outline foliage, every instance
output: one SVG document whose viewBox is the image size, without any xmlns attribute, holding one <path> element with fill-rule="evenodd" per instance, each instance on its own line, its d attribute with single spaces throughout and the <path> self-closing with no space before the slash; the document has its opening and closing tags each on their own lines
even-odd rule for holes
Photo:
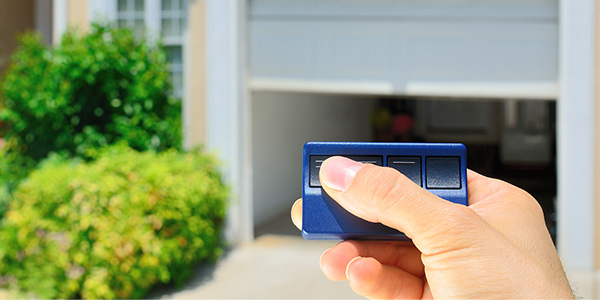
<svg viewBox="0 0 600 300">
<path fill-rule="evenodd" d="M 36 162 L 26 156 L 20 155 L 18 151 L 13 150 L 16 145 L 15 139 L 7 140 L 5 146 L 0 149 L 0 218 L 3 216 L 11 199 L 11 194 L 16 188 L 21 180 L 25 178 L 30 171 L 34 168 Z"/>
<path fill-rule="evenodd" d="M 223 184 L 213 158 L 197 152 L 181 153 L 173 150 L 157 153 L 153 151 L 139 152 L 123 146 L 113 146 L 91 153 L 96 159 L 91 162 L 62 158 L 55 155 L 46 160 L 22 182 L 13 194 L 13 199 L 0 227 L 0 281 L 45 298 L 141 298 L 155 283 L 172 281 L 179 283 L 188 276 L 194 263 L 207 259 L 214 259 L 222 252 L 219 246 L 220 231 L 228 190 Z"/>
<path fill-rule="evenodd" d="M 135 38 L 130 30 L 107 25 L 94 24 L 88 34 L 82 35 L 71 29 L 64 36 L 60 44 L 53 48 L 44 45 L 39 34 L 28 33 L 20 36 L 20 45 L 11 58 L 11 64 L 2 86 L 4 107 L 0 115 L 0 119 L 5 122 L 6 138 L 14 140 L 20 153 L 37 161 L 44 158 L 51 152 L 61 152 L 67 155 L 82 156 L 87 149 L 113 144 L 123 140 L 131 147 L 138 150 L 162 150 L 180 146 L 180 102 L 169 95 L 171 90 L 166 55 L 159 46 Z"/>
</svg>

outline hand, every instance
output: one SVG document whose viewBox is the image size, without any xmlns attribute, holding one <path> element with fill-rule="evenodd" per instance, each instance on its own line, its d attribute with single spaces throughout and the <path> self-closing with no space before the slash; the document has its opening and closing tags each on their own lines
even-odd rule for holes
<svg viewBox="0 0 600 300">
<path fill-rule="evenodd" d="M 354 292 L 369 298 L 443 299 L 458 298 L 492 298 L 517 299 L 549 298 L 574 299 L 573 295 L 561 263 L 546 227 L 542 210 L 537 201 L 526 192 L 505 182 L 485 177 L 469 170 L 467 175 L 468 183 L 469 207 L 452 203 L 428 192 L 394 169 L 359 163 L 343 157 L 334 157 L 326 160 L 321 166 L 320 177 L 323 188 L 331 197 L 352 214 L 372 222 L 379 222 L 399 230 L 411 238 L 412 242 L 344 241 L 323 253 L 321 260 L 321 270 L 331 280 L 348 280 Z M 292 207 L 292 220 L 301 229 L 302 203 L 300 198 Z"/>
</svg>

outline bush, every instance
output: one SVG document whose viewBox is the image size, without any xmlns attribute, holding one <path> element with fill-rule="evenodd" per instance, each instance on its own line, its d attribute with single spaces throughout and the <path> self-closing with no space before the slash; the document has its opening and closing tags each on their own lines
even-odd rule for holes
<svg viewBox="0 0 600 300">
<path fill-rule="evenodd" d="M 193 264 L 206 259 L 214 259 L 223 251 L 219 248 L 220 228 L 225 212 L 225 201 L 229 191 L 223 184 L 213 158 L 202 154 L 194 153 L 182 154 L 173 150 L 160 153 L 150 152 L 141 153 L 122 146 L 112 146 L 95 154 L 96 160 L 87 163 L 74 159 L 69 160 L 54 156 L 46 160 L 19 185 L 0 228 L 0 281 L 44 298 L 142 298 L 155 283 L 173 281 L 180 284 L 191 272 Z"/>
<path fill-rule="evenodd" d="M 35 161 L 28 157 L 21 155 L 16 151 L 10 151 L 14 146 L 14 139 L 12 142 L 8 142 L 4 147 L 0 148 L 0 219 L 2 218 L 11 199 L 11 194 L 16 188 L 22 179 L 26 177 L 29 172 L 35 167 Z"/>
<path fill-rule="evenodd" d="M 20 45 L 13 55 L 2 87 L 4 107 L 0 117 L 6 124 L 6 140 L 14 140 L 20 153 L 38 161 L 44 158 L 51 152 L 61 152 L 67 155 L 81 156 L 88 149 L 124 141 L 131 147 L 138 150 L 162 150 L 174 147 L 179 148 L 181 139 L 180 102 L 172 96 L 166 55 L 161 48 L 134 38 L 131 30 L 94 24 L 89 34 L 81 35 L 71 29 L 64 35 L 60 44 L 52 49 L 44 45 L 39 34 L 27 33 L 20 37 Z"/>
</svg>

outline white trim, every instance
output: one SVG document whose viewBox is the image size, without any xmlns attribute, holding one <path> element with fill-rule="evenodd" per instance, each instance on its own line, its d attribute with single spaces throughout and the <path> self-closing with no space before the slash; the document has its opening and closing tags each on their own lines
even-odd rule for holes
<svg viewBox="0 0 600 300">
<path fill-rule="evenodd" d="M 182 33 L 182 37 L 163 37 L 163 41 L 164 45 L 169 46 L 179 46 L 183 44 L 185 40 L 183 37 L 183 35 Z"/>
<path fill-rule="evenodd" d="M 253 240 L 253 214 L 251 180 L 250 114 L 249 95 L 247 87 L 247 15 L 247 4 L 245 0 L 206 0 L 206 6 L 207 86 L 207 145 L 210 150 L 216 151 L 223 162 L 226 178 L 233 190 L 233 198 L 228 214 L 226 237 L 233 242 L 241 242 Z"/>
<path fill-rule="evenodd" d="M 145 25 L 148 31 L 148 36 L 151 40 L 155 41 L 160 39 L 161 27 L 161 0 L 145 0 L 144 15 L 145 13 L 144 19 Z"/>
<path fill-rule="evenodd" d="M 191 115 L 195 112 L 190 109 L 192 100 L 190 87 L 195 83 L 191 81 L 190 70 L 191 68 L 195 68 L 199 67 L 190 65 L 192 61 L 191 57 L 196 54 L 191 51 L 189 44 L 192 46 L 191 39 L 200 37 L 192 36 L 190 33 L 188 19 L 192 17 L 205 17 L 203 16 L 193 16 L 189 15 L 183 17 L 186 21 L 186 25 L 182 32 L 182 36 L 178 42 L 168 43 L 165 37 L 164 42 L 165 46 L 177 45 L 181 45 L 182 49 L 182 62 L 180 68 L 182 75 L 182 119 L 183 133 L 182 142 L 184 149 L 189 149 L 196 145 L 192 144 L 190 135 L 192 118 L 199 117 Z M 183 3 L 186 12 L 189 12 L 189 4 L 187 0 Z M 160 25 L 162 25 L 162 19 L 159 18 Z M 173 69 L 180 67 L 171 65 Z"/>
<path fill-rule="evenodd" d="M 161 25 L 160 21 L 161 19 L 161 0 L 145 0 L 144 7 L 144 11 L 145 15 L 144 18 L 145 24 L 147 28 L 153 31 L 159 32 Z"/>
<path fill-rule="evenodd" d="M 560 0 L 560 95 L 557 108 L 557 163 L 558 195 L 557 199 L 558 249 L 566 268 L 582 270 L 594 270 L 594 264 L 594 113 L 595 19 L 595 0 L 572 1 L 568 0 Z"/>
<path fill-rule="evenodd" d="M 430 82 L 420 81 L 410 82 L 404 87 L 395 87 L 392 82 L 380 81 L 342 81 L 308 80 L 266 78 L 254 77 L 250 81 L 250 88 L 254 91 L 312 92 L 317 93 L 350 94 L 375 95 L 398 95 L 421 96 L 438 96 L 492 98 L 509 98 L 551 100 L 556 99 L 559 94 L 558 82 L 463 82 Z"/>
<path fill-rule="evenodd" d="M 406 94 L 411 95 L 446 96 L 457 97 L 507 98 L 551 100 L 558 98 L 558 82 L 466 82 L 408 82 L 406 88 Z"/>
<path fill-rule="evenodd" d="M 53 0 L 53 27 L 52 40 L 55 45 L 60 43 L 62 36 L 65 32 L 67 28 L 68 6 L 68 0 Z"/>
<path fill-rule="evenodd" d="M 254 77 L 250 79 L 250 89 L 254 91 L 298 92 L 330 93 L 339 94 L 354 94 L 377 95 L 388 95 L 394 93 L 394 88 L 392 84 L 388 82 L 377 82 L 365 81 L 357 82 L 351 81 L 345 82 L 341 81 L 309 80 L 286 79 Z"/>
</svg>

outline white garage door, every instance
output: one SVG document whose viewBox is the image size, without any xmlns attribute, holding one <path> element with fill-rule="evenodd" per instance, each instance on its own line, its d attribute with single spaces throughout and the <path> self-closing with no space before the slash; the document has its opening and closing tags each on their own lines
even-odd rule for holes
<svg viewBox="0 0 600 300">
<path fill-rule="evenodd" d="M 255 90 L 270 90 L 373 94 L 426 95 L 555 99 L 558 93 L 558 0 L 552 0 L 345 0 L 252 0 L 250 7 L 250 52 L 251 88 Z"/>
</svg>

